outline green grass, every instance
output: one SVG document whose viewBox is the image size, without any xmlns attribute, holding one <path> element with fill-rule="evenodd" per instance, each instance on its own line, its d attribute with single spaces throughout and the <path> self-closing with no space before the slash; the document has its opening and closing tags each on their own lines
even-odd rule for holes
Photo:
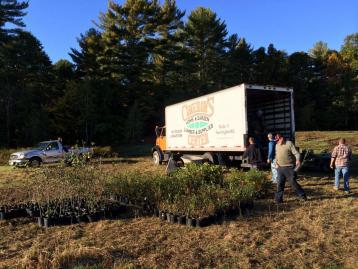
<svg viewBox="0 0 358 269">
<path fill-rule="evenodd" d="M 351 146 L 353 152 L 358 153 L 358 131 L 309 131 L 305 132 L 296 132 L 296 145 L 302 149 L 314 149 L 315 153 L 319 153 L 325 151 L 330 152 L 337 143 L 339 138 L 344 138 L 347 140 L 347 144 Z"/>
</svg>

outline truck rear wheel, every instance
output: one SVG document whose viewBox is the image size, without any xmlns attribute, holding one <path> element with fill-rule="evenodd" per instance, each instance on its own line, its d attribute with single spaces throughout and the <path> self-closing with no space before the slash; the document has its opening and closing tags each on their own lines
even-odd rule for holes
<svg viewBox="0 0 358 269">
<path fill-rule="evenodd" d="M 29 166 L 32 167 L 39 167 L 41 164 L 41 159 L 34 157 L 36 158 L 31 158 L 29 161 Z"/>
<path fill-rule="evenodd" d="M 160 153 L 156 150 L 154 150 L 152 154 L 153 163 L 156 165 L 158 165 L 162 164 L 163 159 Z"/>
<path fill-rule="evenodd" d="M 214 156 L 211 152 L 207 152 L 202 155 L 203 161 L 203 163 L 212 164 L 216 164 L 214 157 Z"/>
</svg>

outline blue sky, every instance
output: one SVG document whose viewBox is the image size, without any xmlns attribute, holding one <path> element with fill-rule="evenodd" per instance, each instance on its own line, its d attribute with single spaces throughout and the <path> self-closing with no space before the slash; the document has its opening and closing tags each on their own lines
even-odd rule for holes
<svg viewBox="0 0 358 269">
<path fill-rule="evenodd" d="M 352 0 L 220 0 L 177 0 L 178 6 L 188 14 L 198 6 L 208 7 L 218 14 L 220 18 L 226 22 L 229 34 L 237 33 L 240 37 L 244 37 L 255 48 L 262 46 L 267 47 L 271 42 L 276 48 L 284 50 L 289 53 L 297 51 L 308 51 L 314 43 L 321 40 L 328 43 L 329 48 L 339 50 L 343 42 L 344 37 L 358 31 L 358 0 Z M 94 26 L 93 21 L 98 21 L 99 14 L 106 11 L 108 0 L 61 0 L 57 1 L 41 0 L 30 0 L 30 6 L 27 10 L 28 14 L 24 20 L 27 25 L 26 29 L 32 32 L 41 42 L 53 62 L 62 59 L 71 59 L 68 55 L 70 48 L 78 48 L 76 38 L 90 28 Z M 117 3 L 123 3 L 123 0 L 116 0 Z"/>
</svg>

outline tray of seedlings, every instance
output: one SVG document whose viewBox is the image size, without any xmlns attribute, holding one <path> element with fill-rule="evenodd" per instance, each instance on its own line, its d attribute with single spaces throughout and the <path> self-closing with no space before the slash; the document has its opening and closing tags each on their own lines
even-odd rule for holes
<svg viewBox="0 0 358 269">
<path fill-rule="evenodd" d="M 30 202 L 0 204 L 0 220 L 4 220 L 25 217 L 36 219 L 39 226 L 47 228 L 53 226 L 92 222 L 107 219 L 129 218 L 144 216 L 156 216 L 169 223 L 186 225 L 190 227 L 205 227 L 213 224 L 222 223 L 223 220 L 246 214 L 252 210 L 254 199 L 266 191 L 270 183 L 262 172 L 255 170 L 244 172 L 236 170 L 225 171 L 221 166 L 190 164 L 169 175 L 157 175 L 140 172 L 120 173 L 114 176 L 109 176 L 93 167 L 78 167 L 63 169 L 57 168 L 46 170 L 39 174 L 29 190 L 31 197 Z"/>
<path fill-rule="evenodd" d="M 269 188 L 270 184 L 264 173 L 256 170 L 252 170 L 248 172 L 244 172 L 236 170 L 225 171 L 221 166 L 190 164 L 176 171 L 172 174 L 167 176 L 160 175 L 152 176 L 137 172 L 133 173 L 123 173 L 111 178 L 107 187 L 118 200 L 125 203 L 130 203 L 132 197 L 134 201 L 142 201 L 141 206 L 147 208 L 147 213 L 151 213 L 166 222 L 186 225 L 192 227 L 205 227 L 217 223 L 222 223 L 223 220 L 247 214 L 253 209 L 254 199 L 259 196 Z"/>
</svg>

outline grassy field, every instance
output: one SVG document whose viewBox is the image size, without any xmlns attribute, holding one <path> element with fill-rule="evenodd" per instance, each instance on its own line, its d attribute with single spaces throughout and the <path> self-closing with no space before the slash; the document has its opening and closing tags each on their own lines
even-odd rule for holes
<svg viewBox="0 0 358 269">
<path fill-rule="evenodd" d="M 303 149 L 313 149 L 317 153 L 324 151 L 332 151 L 333 147 L 336 145 L 339 138 L 346 138 L 347 142 L 352 148 L 353 152 L 358 153 L 358 131 L 332 131 L 328 132 L 316 131 L 310 131 L 308 132 L 296 132 L 296 136 L 297 146 Z"/>
<path fill-rule="evenodd" d="M 201 229 L 169 224 L 151 217 L 117 220 L 50 228 L 45 230 L 29 219 L 20 219 L 8 221 L 0 221 L 0 268 L 324 268 L 328 269 L 341 268 L 357 268 L 358 244 L 358 175 L 354 174 L 351 179 L 352 194 L 333 191 L 333 171 L 329 174 L 321 174 L 314 172 L 303 172 L 299 177 L 302 185 L 308 195 L 308 202 L 299 202 L 288 186 L 285 195 L 285 203 L 278 206 L 272 202 L 273 188 L 269 197 L 257 201 L 254 212 L 250 215 Z M 331 149 L 338 137 L 344 136 L 352 146 L 354 153 L 358 155 L 358 132 L 298 132 L 297 143 L 301 148 L 310 148 L 318 152 Z M 149 157 L 127 157 L 102 160 L 101 166 L 109 173 L 128 170 L 138 170 L 152 172 L 164 172 L 165 167 L 154 167 Z M 0 188 L 13 190 L 25 188 L 34 171 L 0 166 Z M 357 158 L 352 166 L 357 167 Z"/>
</svg>

